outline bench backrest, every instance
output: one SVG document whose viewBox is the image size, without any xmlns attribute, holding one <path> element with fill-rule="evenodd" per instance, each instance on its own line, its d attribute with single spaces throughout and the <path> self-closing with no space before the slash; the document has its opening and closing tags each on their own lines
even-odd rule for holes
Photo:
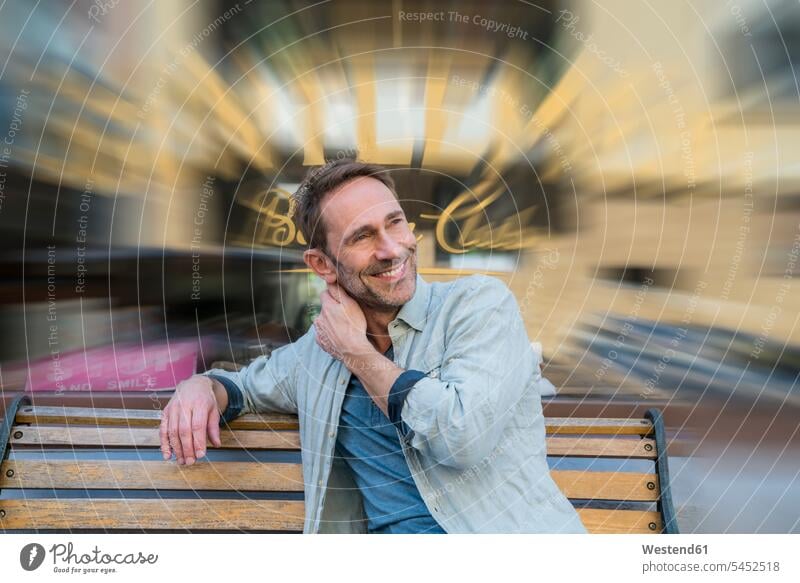
<svg viewBox="0 0 800 583">
<path fill-rule="evenodd" d="M 303 482 L 297 417 L 271 414 L 241 416 L 221 431 L 222 448 L 209 448 L 207 458 L 189 467 L 163 461 L 159 447 L 160 410 L 102 409 L 34 406 L 20 400 L 9 405 L 0 436 L 2 463 L 0 478 L 0 531 L 224 531 L 301 532 L 304 524 Z M 674 530 L 669 492 L 663 485 L 666 460 L 656 434 L 661 416 L 644 420 L 546 418 L 548 452 L 554 480 L 576 507 L 590 533 L 654 533 Z M 649 471 L 631 471 L 619 464 L 649 464 Z"/>
</svg>

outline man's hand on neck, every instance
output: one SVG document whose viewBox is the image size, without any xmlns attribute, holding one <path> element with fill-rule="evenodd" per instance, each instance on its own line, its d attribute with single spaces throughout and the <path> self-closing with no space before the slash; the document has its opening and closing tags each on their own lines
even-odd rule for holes
<svg viewBox="0 0 800 583">
<path fill-rule="evenodd" d="M 380 409 L 388 416 L 388 394 L 397 377 L 404 371 L 383 355 L 367 337 L 367 320 L 360 305 L 339 286 L 335 284 L 329 284 L 328 289 L 321 294 L 322 310 L 315 322 L 317 343 L 327 352 L 344 363 L 348 370 L 359 378 L 367 391 Z M 378 346 L 384 345 L 378 339 L 372 336 Z"/>
</svg>

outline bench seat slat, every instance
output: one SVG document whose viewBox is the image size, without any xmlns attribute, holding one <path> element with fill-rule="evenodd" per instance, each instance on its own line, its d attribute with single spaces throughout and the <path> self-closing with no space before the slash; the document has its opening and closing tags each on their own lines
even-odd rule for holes
<svg viewBox="0 0 800 583">
<path fill-rule="evenodd" d="M 174 529 L 223 530 L 235 529 L 260 530 L 302 531 L 304 519 L 304 503 L 300 501 L 200 500 L 85 499 L 76 500 L 0 500 L 0 529 L 135 529 L 170 530 Z"/>
<path fill-rule="evenodd" d="M 547 434 L 572 434 L 633 435 L 650 435 L 653 431 L 652 423 L 648 420 L 638 419 L 590 418 L 568 418 L 546 417 L 545 422 Z"/>
<path fill-rule="evenodd" d="M 546 437 L 547 455 L 556 456 L 585 457 L 608 457 L 656 459 L 656 449 L 655 440 L 648 438 L 630 438 L 562 437 Z"/>
<path fill-rule="evenodd" d="M 28 427 L 18 426 L 12 434 L 11 443 L 17 445 L 135 447 L 160 447 L 160 437 L 156 428 L 140 427 L 130 427 L 126 428 L 101 426 L 93 427 L 79 426 L 67 427 L 34 426 Z M 654 459 L 656 455 L 654 440 L 647 438 L 638 439 L 614 438 L 547 437 L 547 455 L 586 457 L 614 457 Z M 223 449 L 241 449 L 264 450 L 273 449 L 300 450 L 299 432 L 295 431 L 262 431 L 221 429 L 220 434 Z M 17 432 L 21 437 L 14 437 Z"/>
<path fill-rule="evenodd" d="M 590 534 L 657 534 L 662 531 L 663 525 L 659 513 L 654 511 L 618 510 L 610 510 L 579 508 L 577 511 L 581 520 Z M 651 524 L 655 525 L 655 529 L 650 528 Z"/>
<path fill-rule="evenodd" d="M 128 489 L 274 491 L 303 491 L 302 467 L 298 464 L 242 462 L 202 462 L 189 466 L 180 466 L 173 462 L 155 461 L 132 461 L 8 460 L 1 465 L 0 488 L 95 489 L 119 488 Z M 657 500 L 659 494 L 656 475 L 651 474 L 620 472 L 602 472 L 571 470 L 551 471 L 552 478 L 569 499 L 645 501 Z M 648 483 L 653 484 L 653 488 L 648 488 Z"/>
<path fill-rule="evenodd" d="M 20 409 L 17 415 L 17 423 L 38 424 L 96 425 L 158 426 L 160 422 L 161 412 L 157 410 L 147 410 L 36 406 L 25 406 Z M 580 418 L 565 418 L 547 417 L 545 421 L 547 432 L 553 434 L 649 435 L 652 431 L 652 425 L 649 421 L 640 419 Z M 229 425 L 234 429 L 298 429 L 297 416 L 274 413 L 241 415 Z"/>
<path fill-rule="evenodd" d="M 108 500 L 104 499 L 82 500 L 63 500 L 0 500 L 0 508 L 6 513 L 0 520 L 0 529 L 81 529 L 104 528 L 127 529 L 191 529 L 198 530 L 233 529 L 256 530 L 303 530 L 304 503 L 297 501 L 264 501 L 180 500 Z M 576 510 L 588 531 L 593 534 L 610 533 L 628 533 L 651 534 L 660 532 L 662 527 L 658 513 L 650 511 L 580 509 Z M 649 527 L 651 523 L 656 525 L 655 531 Z"/>
<path fill-rule="evenodd" d="M 84 426 L 62 427 L 30 426 L 32 427 L 17 426 L 10 440 L 13 445 L 77 446 L 140 447 L 160 447 L 160 437 L 157 428 L 145 427 L 110 427 L 104 426 L 90 427 Z M 220 434 L 223 449 L 287 449 L 296 450 L 300 448 L 299 432 L 295 431 L 258 431 L 221 429 Z M 19 433 L 21 437 L 15 437 L 14 433 Z"/>
<path fill-rule="evenodd" d="M 100 425 L 114 425 L 156 427 L 160 424 L 161 416 L 161 410 L 93 408 L 40 406 L 24 406 L 18 412 L 16 418 L 17 423 L 30 424 Z M 256 415 L 252 414 L 243 415 L 232 422 L 229 427 L 236 429 L 278 429 L 295 430 L 299 428 L 297 416 L 275 413 L 264 413 Z"/>
<path fill-rule="evenodd" d="M 244 462 L 202 462 L 189 466 L 181 466 L 174 462 L 156 461 L 130 461 L 110 460 L 106 461 L 34 460 L 8 460 L 3 462 L 0 477 L 0 488 L 115 489 L 214 490 L 255 491 L 304 491 L 301 464 Z"/>
<path fill-rule="evenodd" d="M 626 472 L 607 472 L 572 470 L 551 471 L 551 475 L 561 491 L 570 499 L 605 500 L 636 501 L 657 501 L 659 496 L 658 480 L 655 474 Z M 652 488 L 648 488 L 648 484 L 652 484 Z"/>
</svg>

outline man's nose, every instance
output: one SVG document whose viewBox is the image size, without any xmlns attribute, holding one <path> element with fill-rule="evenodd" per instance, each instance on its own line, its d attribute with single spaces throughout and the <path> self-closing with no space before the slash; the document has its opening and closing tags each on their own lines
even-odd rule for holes
<svg viewBox="0 0 800 583">
<path fill-rule="evenodd" d="M 401 243 L 384 230 L 379 235 L 377 241 L 377 247 L 375 251 L 376 258 L 382 260 L 391 260 L 399 258 L 403 256 L 405 252 L 405 249 Z"/>
</svg>

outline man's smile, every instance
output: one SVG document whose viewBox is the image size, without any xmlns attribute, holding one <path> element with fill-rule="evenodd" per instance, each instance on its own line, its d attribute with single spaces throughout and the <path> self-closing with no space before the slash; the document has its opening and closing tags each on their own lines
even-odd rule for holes
<svg viewBox="0 0 800 583">
<path fill-rule="evenodd" d="M 370 276 L 386 282 L 391 282 L 398 281 L 404 277 L 407 271 L 408 263 L 410 255 L 403 262 L 403 263 L 391 269 L 375 274 L 370 274 Z"/>
</svg>

